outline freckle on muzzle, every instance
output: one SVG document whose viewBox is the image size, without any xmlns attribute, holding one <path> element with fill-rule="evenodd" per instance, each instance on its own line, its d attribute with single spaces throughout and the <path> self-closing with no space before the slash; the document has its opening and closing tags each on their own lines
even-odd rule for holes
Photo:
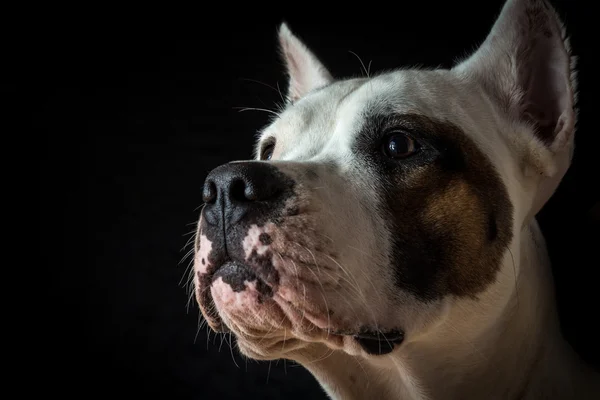
<svg viewBox="0 0 600 400">
<path fill-rule="evenodd" d="M 282 216 L 286 202 L 293 194 L 294 181 L 270 163 L 253 161 L 224 164 L 216 168 L 207 175 L 203 190 L 204 207 L 200 229 L 211 244 L 211 250 L 207 262 L 206 272 L 200 281 L 200 302 L 205 303 L 203 309 L 215 309 L 208 288 L 219 276 L 237 293 L 246 289 L 244 282 L 256 282 L 256 288 L 262 296 L 271 297 L 278 284 L 279 278 L 271 262 L 272 255 L 268 252 L 260 254 L 253 252 L 247 255 L 242 243 L 252 225 L 261 226 L 268 222 L 278 221 Z M 266 232 L 258 238 L 263 246 L 268 246 L 273 240 Z"/>
</svg>

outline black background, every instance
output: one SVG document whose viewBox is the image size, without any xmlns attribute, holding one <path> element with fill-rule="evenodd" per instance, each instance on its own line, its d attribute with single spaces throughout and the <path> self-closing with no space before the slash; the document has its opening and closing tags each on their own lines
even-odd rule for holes
<svg viewBox="0 0 600 400">
<path fill-rule="evenodd" d="M 255 111 L 239 112 L 240 107 L 274 108 L 281 99 L 274 87 L 287 88 L 283 68 L 277 52 L 276 29 L 284 18 L 337 78 L 361 75 L 360 62 L 350 51 L 357 53 L 373 72 L 412 66 L 450 66 L 453 60 L 473 50 L 484 39 L 503 2 L 422 2 L 397 4 L 397 8 L 369 3 L 340 6 L 327 12 L 303 2 L 267 12 L 263 5 L 246 10 L 226 3 L 215 8 L 177 9 L 173 6 L 127 10 L 112 8 L 51 10 L 53 18 L 45 19 L 32 51 L 39 66 L 35 78 L 34 130 L 43 132 L 40 197 L 43 210 L 40 223 L 44 230 L 43 255 L 57 268 L 47 273 L 50 292 L 44 307 L 52 312 L 44 316 L 46 352 L 38 357 L 46 367 L 47 385 L 61 393 L 86 397 L 110 394 L 166 398 L 223 399 L 326 398 L 314 379 L 298 365 L 247 361 L 231 350 L 227 341 L 208 339 L 204 329 L 197 334 L 198 308 L 192 300 L 188 311 L 186 290 L 180 283 L 188 263 L 183 248 L 198 216 L 203 179 L 211 169 L 229 160 L 250 158 L 256 132 L 268 122 L 269 114 Z M 597 338 L 600 332 L 588 318 L 598 313 L 597 284 L 598 207 L 591 213 L 597 198 L 598 162 L 592 142 L 597 131 L 592 88 L 593 56 L 583 2 L 558 2 L 558 7 L 570 30 L 574 52 L 579 55 L 580 118 L 574 163 L 558 191 L 539 215 L 554 265 L 561 316 L 566 337 L 587 360 L 599 365 Z"/>
</svg>

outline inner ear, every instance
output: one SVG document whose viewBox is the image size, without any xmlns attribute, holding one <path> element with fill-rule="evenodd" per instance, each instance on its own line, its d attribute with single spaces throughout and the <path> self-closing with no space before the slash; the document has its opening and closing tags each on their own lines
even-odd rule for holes
<svg viewBox="0 0 600 400">
<path fill-rule="evenodd" d="M 281 55 L 284 61 L 289 79 L 287 98 L 289 102 L 294 103 L 311 91 L 324 86 L 333 81 L 332 76 L 322 63 L 318 59 L 307 47 L 303 42 L 292 33 L 286 23 L 282 23 L 279 29 L 279 39 Z"/>
<path fill-rule="evenodd" d="M 537 138 L 554 150 L 558 150 L 568 142 L 574 131 L 576 114 L 574 108 L 575 97 L 574 60 L 571 56 L 568 41 L 565 37 L 563 25 L 554 9 L 545 0 L 508 0 L 504 6 L 490 33 L 478 51 L 463 63 L 457 66 L 455 70 L 475 76 L 508 114 L 510 118 L 526 122 L 531 125 Z"/>
<path fill-rule="evenodd" d="M 516 64 L 519 71 L 519 81 L 518 86 L 522 88 L 524 96 L 522 100 L 522 117 L 536 127 L 536 135 L 549 146 L 563 128 L 573 106 L 573 96 L 570 82 L 571 76 L 570 57 L 564 43 L 561 30 L 556 21 L 552 21 L 547 13 L 541 16 L 534 10 L 530 10 L 529 20 L 531 37 L 523 45 L 528 47 L 523 49 L 522 60 Z M 554 30 L 551 29 L 551 24 L 555 25 Z"/>
</svg>

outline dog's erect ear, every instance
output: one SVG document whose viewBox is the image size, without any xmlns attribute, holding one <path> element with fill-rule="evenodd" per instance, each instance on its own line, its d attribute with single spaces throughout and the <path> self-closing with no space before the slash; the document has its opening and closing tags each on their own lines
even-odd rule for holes
<svg viewBox="0 0 600 400">
<path fill-rule="evenodd" d="M 285 22 L 281 24 L 278 33 L 281 53 L 284 60 L 289 78 L 289 83 L 287 96 L 288 100 L 293 103 L 312 90 L 316 89 L 330 83 L 333 79 L 330 73 L 316 57 L 291 31 Z"/>
<path fill-rule="evenodd" d="M 554 154 L 570 147 L 575 127 L 576 113 L 574 109 L 575 97 L 575 87 L 574 64 L 560 19 L 552 7 L 545 0 L 507 0 L 491 31 L 479 49 L 469 58 L 455 68 L 476 78 L 509 115 L 511 119 L 531 124 L 534 129 L 536 137 Z"/>
<path fill-rule="evenodd" d="M 491 31 L 479 49 L 469 58 L 454 68 L 469 79 L 473 78 L 479 81 L 484 89 L 502 108 L 510 124 L 508 133 L 511 145 L 520 160 L 525 176 L 541 178 L 537 184 L 526 220 L 535 215 L 555 191 L 569 167 L 573 152 L 576 117 L 575 103 L 576 87 L 574 63 L 561 21 L 553 8 L 544 0 L 507 0 Z"/>
</svg>

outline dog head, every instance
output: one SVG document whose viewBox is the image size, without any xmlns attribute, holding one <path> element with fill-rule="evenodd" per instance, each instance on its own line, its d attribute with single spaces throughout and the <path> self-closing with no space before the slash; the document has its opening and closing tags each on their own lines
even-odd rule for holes
<svg viewBox="0 0 600 400">
<path fill-rule="evenodd" d="M 196 298 L 209 325 L 215 330 L 235 333 L 241 352 L 255 359 L 291 358 L 294 352 L 318 342 L 349 354 L 370 357 L 391 352 L 406 342 L 425 337 L 450 319 L 477 317 L 481 327 L 503 307 L 514 292 L 514 273 L 509 253 L 522 228 L 549 198 L 568 167 L 572 153 L 575 122 L 573 64 L 560 22 L 553 9 L 541 0 L 508 0 L 485 42 L 474 54 L 450 69 L 403 69 L 370 77 L 335 80 L 322 63 L 284 24 L 279 31 L 279 42 L 289 75 L 288 104 L 262 132 L 256 148 L 256 160 L 231 162 L 215 169 L 207 176 L 203 194 L 205 203 L 198 226 L 194 269 Z"/>
</svg>

